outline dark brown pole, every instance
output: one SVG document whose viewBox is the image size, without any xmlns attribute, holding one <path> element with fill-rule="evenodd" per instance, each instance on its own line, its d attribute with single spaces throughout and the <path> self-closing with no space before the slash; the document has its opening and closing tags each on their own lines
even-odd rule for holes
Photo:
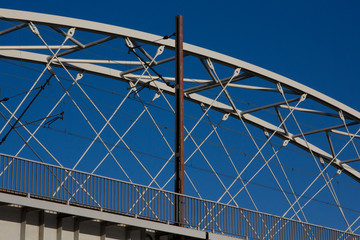
<svg viewBox="0 0 360 240">
<path fill-rule="evenodd" d="M 184 194 L 184 105 L 183 76 L 183 20 L 181 14 L 176 17 L 176 29 L 175 33 L 176 37 L 175 54 L 175 66 L 176 64 L 175 73 L 175 193 Z M 184 204 L 183 197 L 178 197 L 175 202 L 175 222 L 182 226 L 183 226 L 184 214 Z"/>
</svg>

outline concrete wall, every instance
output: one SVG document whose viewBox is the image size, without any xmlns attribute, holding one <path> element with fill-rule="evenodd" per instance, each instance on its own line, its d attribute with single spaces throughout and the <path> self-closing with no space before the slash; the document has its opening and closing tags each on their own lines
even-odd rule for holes
<svg viewBox="0 0 360 240">
<path fill-rule="evenodd" d="M 107 223 L 96 220 L 77 217 L 39 210 L 12 205 L 4 205 L 0 207 L 0 240 L 85 240 L 156 240 L 153 232 L 142 229 L 126 227 L 124 225 Z M 159 240 L 163 239 L 161 236 Z"/>
</svg>

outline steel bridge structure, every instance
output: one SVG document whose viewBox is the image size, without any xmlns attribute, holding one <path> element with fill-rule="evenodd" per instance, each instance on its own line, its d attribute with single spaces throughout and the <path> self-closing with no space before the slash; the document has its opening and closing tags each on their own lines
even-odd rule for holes
<svg viewBox="0 0 360 240">
<path fill-rule="evenodd" d="M 184 58 L 185 142 L 185 194 L 173 192 L 175 156 L 174 147 L 175 46 L 174 33 L 160 36 L 112 25 L 67 17 L 5 9 L 0 9 L 0 230 L 6 238 L 35 239 L 194 239 L 359 239 L 360 217 L 359 199 L 360 165 L 360 112 L 296 81 L 235 58 L 189 44 L 183 43 Z M 175 215 L 175 203 L 180 199 L 184 204 L 184 214 L 181 223 Z"/>
</svg>

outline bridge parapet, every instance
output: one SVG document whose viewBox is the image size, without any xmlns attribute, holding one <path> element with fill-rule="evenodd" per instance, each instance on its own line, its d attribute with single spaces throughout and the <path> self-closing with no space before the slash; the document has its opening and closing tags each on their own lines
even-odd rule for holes
<svg viewBox="0 0 360 240">
<path fill-rule="evenodd" d="M 180 224 L 174 220 L 174 202 L 181 198 L 184 202 L 185 210 L 184 228 L 217 233 L 240 238 L 285 240 L 286 239 L 313 239 L 360 240 L 360 236 L 346 232 L 284 218 L 211 201 L 178 194 L 171 192 L 92 174 L 2 154 L 0 154 L 0 191 L 30 197 L 28 198 L 45 200 L 59 204 L 90 209 L 98 211 L 124 215 L 141 219 L 149 220 L 164 224 L 175 225 Z"/>
</svg>

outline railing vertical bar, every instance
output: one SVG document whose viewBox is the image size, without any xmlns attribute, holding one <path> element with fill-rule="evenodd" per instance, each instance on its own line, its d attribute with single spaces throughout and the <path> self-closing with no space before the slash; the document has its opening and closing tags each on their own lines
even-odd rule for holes
<svg viewBox="0 0 360 240">
<path fill-rule="evenodd" d="M 35 178 L 34 183 L 35 187 L 35 191 L 34 194 L 38 195 L 38 166 L 35 162 L 34 164 L 35 172 L 34 176 Z"/>
<path fill-rule="evenodd" d="M 128 189 L 129 191 L 129 197 L 128 208 L 131 209 L 131 214 L 134 214 L 135 212 L 135 205 L 133 208 L 132 203 L 133 195 L 132 197 L 133 193 L 132 189 L 129 185 Z"/>
<path fill-rule="evenodd" d="M 232 207 L 231 210 L 231 216 L 232 214 L 231 223 L 231 231 L 235 236 L 236 232 L 235 220 L 236 222 L 235 217 L 235 207 Z"/>
<path fill-rule="evenodd" d="M 148 218 L 149 217 L 151 216 L 150 213 L 149 209 L 151 208 L 150 205 L 151 203 L 149 201 L 149 191 L 144 188 L 143 189 L 145 192 L 146 190 L 145 195 L 145 202 L 144 206 L 146 210 L 146 214 Z"/>
<path fill-rule="evenodd" d="M 143 194 L 145 194 L 145 200 L 144 205 L 146 212 L 146 216 L 149 217 L 151 216 L 150 213 L 149 209 L 151 208 L 150 205 L 151 203 L 149 201 L 149 191 L 147 190 L 143 187 L 143 191 L 147 191 Z"/>
<path fill-rule="evenodd" d="M 256 213 L 258 214 L 254 214 L 255 216 L 258 220 L 257 222 L 258 226 L 258 231 L 259 237 L 260 235 L 262 239 L 263 233 L 263 229 L 264 225 L 263 221 L 262 217 L 263 218 L 262 214 Z"/>
<path fill-rule="evenodd" d="M 17 160 L 16 163 L 15 172 L 16 176 L 15 174 L 16 181 L 15 179 L 16 182 L 15 187 L 16 191 L 20 191 L 21 189 L 20 174 L 19 169 L 20 171 L 21 165 L 20 167 L 21 162 Z"/>
<path fill-rule="evenodd" d="M 23 188 L 22 179 L 23 179 L 22 177 L 23 161 L 21 160 L 19 160 L 19 171 L 18 169 L 19 175 L 19 186 L 18 190 L 19 192 L 23 192 Z"/>
<path fill-rule="evenodd" d="M 66 199 L 64 199 L 68 202 L 66 203 L 70 203 L 72 196 L 73 193 L 72 192 L 70 189 L 71 187 L 71 179 L 73 179 L 69 176 L 71 173 L 71 171 L 67 171 L 67 179 L 66 184 L 67 192 Z"/>
<path fill-rule="evenodd" d="M 85 179 L 87 186 L 88 196 L 89 194 L 88 199 L 88 205 L 90 206 L 94 206 L 95 194 L 93 188 L 94 188 L 93 185 L 93 178 L 91 174 L 87 174 Z"/>
<path fill-rule="evenodd" d="M 96 177 L 96 194 L 98 203 L 100 206 L 101 209 L 103 206 L 101 200 L 101 179 L 100 177 Z"/>
<path fill-rule="evenodd" d="M 10 174 L 9 173 L 10 177 L 10 189 L 13 190 L 13 182 L 14 178 L 12 177 L 13 175 L 13 167 L 14 169 L 13 165 L 14 167 L 13 162 L 12 160 L 10 166 L 10 171 L 8 171 Z"/>
<path fill-rule="evenodd" d="M 1 156 L 2 168 L 2 172 L 1 170 L 2 174 L 1 173 L 2 177 L 1 175 L 2 181 L 2 188 L 6 188 L 5 181 L 4 183 L 5 179 L 5 176 L 4 178 L 5 172 L 5 163 L 4 156 Z"/>
<path fill-rule="evenodd" d="M 109 210 L 110 206 L 110 182 L 111 182 L 108 178 L 107 183 L 107 195 L 106 193 L 107 197 L 107 207 Z"/>
<path fill-rule="evenodd" d="M 61 199 L 61 189 L 64 179 L 62 178 L 66 178 L 66 176 L 62 176 L 62 168 L 56 167 L 56 175 L 58 176 L 59 180 L 59 181 L 55 190 L 55 194 L 54 198 L 57 199 Z"/>
<path fill-rule="evenodd" d="M 145 195 L 143 199 L 144 199 L 143 204 L 143 208 L 142 206 L 141 210 L 144 209 L 146 210 L 144 212 L 148 218 L 149 214 L 149 210 L 148 212 L 149 208 L 148 201 L 147 195 L 148 197 L 148 193 L 147 191 L 145 192 L 145 188 L 143 187 L 142 186 L 142 191 L 139 193 L 142 194 L 144 193 L 144 195 Z"/>
<path fill-rule="evenodd" d="M 246 236 L 249 236 L 250 233 L 252 237 L 253 234 L 250 228 L 249 224 L 253 224 L 250 222 L 251 221 L 251 220 L 248 215 L 249 215 L 248 212 L 244 211 L 243 212 L 246 218 L 243 220 L 249 219 L 246 221 L 249 221 L 249 222 L 246 222 Z"/>
<path fill-rule="evenodd" d="M 10 161 L 9 159 L 11 158 L 7 158 L 7 182 L 8 188 L 11 190 L 12 189 L 11 178 L 10 179 L 11 171 Z"/>
<path fill-rule="evenodd" d="M 288 227 L 286 226 L 283 227 L 283 226 L 285 223 L 284 219 L 282 218 L 281 218 L 277 226 L 278 230 L 277 228 L 278 234 L 276 235 L 278 235 L 280 239 L 289 239 L 290 236 L 288 235 L 290 234 L 285 231 L 283 230 Z"/>
<path fill-rule="evenodd" d="M 163 220 L 161 215 L 161 211 L 159 201 L 160 200 L 156 192 L 154 190 L 153 195 L 154 195 L 153 197 L 157 196 L 156 197 L 156 203 L 157 215 L 159 219 L 159 220 Z"/>
<path fill-rule="evenodd" d="M 269 216 L 268 229 L 267 233 L 270 238 L 274 232 L 273 223 L 274 225 L 273 218 L 272 216 Z"/>
<path fill-rule="evenodd" d="M 38 172 L 38 176 L 37 180 L 38 184 L 38 195 L 41 196 L 42 196 L 42 182 L 41 184 L 42 180 L 42 165 L 38 164 L 37 163 Z"/>
<path fill-rule="evenodd" d="M 95 204 L 97 197 L 96 198 L 95 183 L 95 177 L 91 175 L 90 179 L 88 180 L 90 180 L 90 184 L 91 186 L 93 199 L 90 200 L 92 206 L 95 206 L 96 202 Z"/>
<path fill-rule="evenodd" d="M 60 168 L 60 175 L 62 176 L 61 180 L 62 179 L 60 186 L 59 197 L 60 200 L 64 200 L 64 190 L 65 182 L 68 178 L 67 175 L 67 171 L 64 170 L 66 169 Z"/>
<path fill-rule="evenodd" d="M 191 216 L 189 216 L 189 221 L 191 221 L 191 225 L 195 227 L 196 227 L 195 222 L 196 224 L 196 217 L 195 204 L 195 200 L 191 198 L 190 200 L 191 202 L 190 207 L 191 209 L 190 214 L 191 212 Z"/>
<path fill-rule="evenodd" d="M 42 198 L 43 194 L 43 185 L 45 184 L 42 184 L 43 178 L 43 168 L 42 166 L 44 165 L 38 164 L 39 174 L 38 178 L 39 190 L 39 196 L 41 196 Z"/>
<path fill-rule="evenodd" d="M 266 231 L 266 226 L 265 228 L 267 221 L 267 215 L 262 214 L 258 214 L 262 217 L 260 218 L 261 230 L 261 236 L 263 237 L 265 235 Z"/>
<path fill-rule="evenodd" d="M 126 199 L 126 209 L 129 209 L 126 211 L 130 213 L 128 214 L 131 214 L 131 212 L 129 212 L 130 208 L 129 204 L 130 205 L 129 201 L 130 202 L 131 195 L 130 195 L 131 193 L 130 192 L 129 185 L 127 185 L 126 196 L 127 196 Z"/>
<path fill-rule="evenodd" d="M 225 205 L 225 210 L 222 215 L 223 216 L 224 226 L 224 230 L 222 231 L 226 232 L 224 233 L 229 232 L 228 227 L 228 222 L 229 222 L 226 218 L 227 215 L 228 217 L 228 208 L 230 207 L 226 206 Z"/>
<path fill-rule="evenodd" d="M 119 184 L 120 189 L 119 190 L 119 194 L 120 194 L 119 198 L 121 202 L 120 201 L 119 208 L 120 212 L 122 212 L 124 208 L 124 199 L 123 195 L 124 197 L 123 191 L 124 191 L 123 187 L 123 183 L 121 181 Z"/>
<path fill-rule="evenodd" d="M 241 233 L 241 223 L 240 221 L 238 212 L 236 208 L 234 208 L 234 214 L 235 220 L 234 225 L 236 234 L 242 236 L 240 235 Z"/>
<path fill-rule="evenodd" d="M 70 193 L 71 195 L 68 200 L 69 200 L 69 203 L 75 200 L 76 198 L 76 193 L 73 192 L 74 185 L 73 180 L 74 182 L 74 177 L 75 177 L 72 171 L 70 171 L 72 170 L 68 171 L 70 186 Z"/>
<path fill-rule="evenodd" d="M 5 167 L 4 169 L 4 157 L 2 156 L 0 156 L 0 165 L 2 165 L 1 173 L 2 173 L 0 177 L 2 178 L 1 184 L 1 188 L 5 188 L 4 185 L 4 173 L 5 175 L 4 171 Z"/>
<path fill-rule="evenodd" d="M 80 201 L 81 189 L 80 190 L 78 185 L 79 179 L 79 173 L 75 171 L 72 172 L 72 173 L 74 176 L 73 182 L 74 186 L 74 188 L 73 188 L 76 194 L 75 197 L 75 203 L 79 202 Z"/>
<path fill-rule="evenodd" d="M 79 180 L 78 182 L 81 194 L 80 195 L 80 203 L 84 204 L 85 202 L 86 192 L 85 187 L 83 183 L 83 179 L 84 175 L 83 173 L 79 173 Z"/>
<path fill-rule="evenodd" d="M 60 175 L 59 172 L 59 168 L 56 167 L 55 170 L 55 176 L 57 176 L 59 180 L 59 181 L 56 182 L 55 188 L 53 194 L 52 193 L 53 198 L 57 199 L 58 191 L 59 188 L 62 180 Z"/>
<path fill-rule="evenodd" d="M 97 177 L 94 176 L 92 179 L 93 179 L 93 189 L 94 193 L 93 194 L 94 198 L 93 203 L 94 201 L 94 206 L 98 205 L 96 203 L 96 202 L 99 203 L 98 192 L 98 182 Z"/>
<path fill-rule="evenodd" d="M 81 183 L 82 187 L 83 198 L 81 203 L 87 205 L 87 199 L 89 194 L 88 189 L 87 190 L 85 179 L 86 181 L 86 174 L 82 173 L 80 174 L 81 176 L 81 180 L 80 185 Z"/>
<path fill-rule="evenodd" d="M 4 157 L 3 164 L 4 162 L 3 171 L 4 185 L 6 188 L 7 189 L 9 188 L 7 178 L 6 170 L 8 169 L 7 166 L 8 166 L 7 163 L 7 157 Z"/>
<path fill-rule="evenodd" d="M 111 180 L 109 180 L 109 184 L 110 192 L 108 193 L 109 195 L 109 208 L 112 209 L 112 199 L 113 197 L 112 184 L 113 181 Z"/>
<path fill-rule="evenodd" d="M 78 175 L 76 171 L 72 171 L 71 174 L 72 172 L 73 179 L 72 181 L 73 185 L 73 190 L 75 191 L 74 202 L 75 203 L 79 201 L 80 190 L 78 190 L 77 181 Z"/>
<path fill-rule="evenodd" d="M 84 203 L 84 192 L 83 179 L 83 175 L 82 173 L 78 173 L 78 182 L 80 194 L 80 203 Z"/>
<path fill-rule="evenodd" d="M 42 182 L 41 180 L 43 195 L 44 196 L 46 197 L 46 190 L 47 186 L 46 182 L 47 184 L 46 178 L 47 180 L 46 176 L 47 170 L 46 172 L 46 167 L 45 165 L 41 165 L 42 167 Z"/>
<path fill-rule="evenodd" d="M 6 160 L 6 170 L 4 170 L 4 175 L 6 171 L 6 185 L 8 189 L 12 189 L 10 188 L 9 177 L 9 167 L 10 169 L 9 162 L 9 157 L 7 157 Z"/>
<path fill-rule="evenodd" d="M 86 180 L 86 174 L 82 173 L 81 174 L 81 180 L 80 184 L 82 185 L 83 194 L 83 198 L 82 203 L 86 205 L 87 205 L 87 203 L 88 195 L 90 194 L 87 188 L 87 182 L 85 182 Z"/>
<path fill-rule="evenodd" d="M 118 180 L 116 183 L 116 189 L 117 195 L 116 193 L 117 197 L 118 198 L 115 198 L 116 207 L 116 211 L 119 212 L 120 206 L 121 197 L 119 196 L 121 196 L 120 193 L 120 188 L 121 184 Z"/>
<path fill-rule="evenodd" d="M 49 166 L 46 168 L 48 169 L 47 176 L 46 192 L 46 196 L 49 197 L 50 187 L 50 183 L 51 183 L 50 179 L 51 167 Z"/>
<path fill-rule="evenodd" d="M 86 186 L 87 183 L 85 182 L 86 178 L 86 174 L 82 173 L 80 174 L 81 176 L 81 180 L 80 185 L 82 185 L 82 196 L 83 194 L 82 202 L 80 203 L 87 205 L 87 199 L 89 194 L 88 190 Z"/>
<path fill-rule="evenodd" d="M 8 183 L 10 190 L 12 190 L 12 179 L 11 174 L 12 170 L 12 166 L 10 158 L 8 158 L 8 167 L 7 171 Z"/>
<path fill-rule="evenodd" d="M 105 179 L 100 178 L 101 186 L 100 184 L 101 198 L 101 205 L 104 210 L 106 207 L 106 203 L 104 197 L 104 190 L 103 192 L 105 184 L 105 182 L 104 184 Z"/>
<path fill-rule="evenodd" d="M 114 202 L 115 200 L 115 207 L 117 212 L 119 212 L 120 205 L 118 204 L 120 204 L 119 199 L 120 201 L 120 182 L 118 181 L 115 182 L 116 194 L 113 196 L 115 197 Z"/>
<path fill-rule="evenodd" d="M 86 187 L 85 188 L 87 193 L 86 196 L 86 203 L 88 206 L 92 206 L 91 202 L 93 197 L 93 195 L 92 188 L 90 184 L 91 182 L 91 175 L 87 174 L 84 174 L 84 179 Z"/>
<path fill-rule="evenodd" d="M 246 219 L 247 215 L 246 217 L 246 212 L 242 210 L 240 210 L 241 214 L 241 216 L 240 214 L 243 223 L 244 229 L 244 235 L 247 236 L 248 236 L 249 230 L 249 224 Z"/>
<path fill-rule="evenodd" d="M 165 198 L 164 197 L 163 195 L 163 200 L 165 201 L 166 205 L 166 210 L 164 210 L 168 213 L 167 214 L 166 220 L 167 218 L 169 222 L 171 218 L 172 219 L 171 217 L 170 219 L 171 215 L 169 211 L 171 210 L 172 213 L 172 209 L 170 209 L 169 210 L 169 206 L 171 207 L 169 203 L 169 200 Z M 172 193 L 171 197 L 174 198 L 173 196 L 175 195 L 173 194 Z M 164 195 L 164 193 L 161 194 Z"/>
<path fill-rule="evenodd" d="M 164 200 L 163 201 L 162 193 L 159 194 L 160 198 L 159 196 L 161 210 L 163 214 L 162 213 L 162 217 L 164 220 L 168 220 L 166 213 L 166 209 L 165 204 L 166 204 Z"/>
<path fill-rule="evenodd" d="M 243 220 L 242 222 L 241 217 L 239 209 L 234 208 L 236 222 L 235 225 L 236 230 L 238 234 L 238 235 L 243 236 Z"/>
<path fill-rule="evenodd" d="M 42 165 L 43 171 L 43 180 L 41 184 L 43 185 L 43 195 L 46 196 L 46 190 L 47 186 L 46 182 L 47 184 L 46 178 L 47 180 L 46 176 L 46 172 L 47 173 L 45 165 Z"/>
<path fill-rule="evenodd" d="M 142 188 L 143 187 L 139 187 L 139 188 L 135 186 L 135 189 L 139 189 L 138 190 L 134 192 L 135 200 L 136 202 L 136 199 L 140 199 L 138 203 L 140 204 L 138 204 L 138 208 L 136 212 L 138 215 L 143 207 L 145 199 L 141 196 Z"/>
<path fill-rule="evenodd" d="M 91 202 L 92 192 L 91 185 L 89 188 L 89 185 L 90 175 L 86 174 L 84 174 L 84 179 L 86 187 L 86 189 L 85 187 L 87 193 L 86 196 L 86 204 L 89 206 L 91 206 Z"/>
<path fill-rule="evenodd" d="M 83 204 L 88 205 L 88 198 L 91 193 L 90 193 L 88 188 L 87 187 L 87 183 L 86 178 L 87 174 L 81 173 L 81 181 L 83 193 L 83 202 L 81 203 L 85 203 Z"/>
<path fill-rule="evenodd" d="M 101 204 L 99 196 L 99 178 L 97 177 L 95 177 L 95 183 L 96 181 L 95 188 L 96 193 L 95 196 L 96 194 L 96 199 L 101 207 Z"/>
<path fill-rule="evenodd" d="M 12 182 L 12 190 L 16 191 L 16 166 L 17 163 L 15 159 L 12 162 L 11 166 L 12 166 L 11 176 Z"/>
<path fill-rule="evenodd" d="M 289 225 L 285 225 L 285 227 L 282 227 L 283 225 L 287 223 L 287 221 L 286 220 L 282 218 L 281 221 L 281 225 L 280 223 L 279 230 L 280 232 L 283 237 L 282 239 L 290 239 L 290 235 L 289 231 L 285 231 L 288 227 L 289 229 Z"/>
<path fill-rule="evenodd" d="M 97 190 L 98 200 L 101 208 L 103 208 L 103 206 L 101 198 L 101 188 L 102 190 L 101 186 L 102 182 L 101 183 L 101 178 L 99 177 L 97 177 L 97 182 L 98 180 L 97 186 Z"/>
<path fill-rule="evenodd" d="M 54 172 L 54 167 L 52 166 L 50 166 L 51 172 L 52 173 L 50 177 L 50 182 L 49 186 L 50 186 L 49 192 L 48 194 L 51 199 L 52 197 L 52 195 L 54 191 L 54 189 L 56 189 L 57 176 L 56 175 Z"/>
<path fill-rule="evenodd" d="M 221 234 L 224 234 L 222 233 L 226 232 L 226 221 L 224 217 L 224 216 L 226 212 L 226 206 L 222 206 L 218 204 L 216 204 L 218 207 L 220 213 L 219 217 L 220 216 L 221 225 L 219 226 L 221 226 L 220 229 Z"/>
<path fill-rule="evenodd" d="M 75 192 L 77 188 L 78 190 L 78 202 L 76 203 L 80 203 L 83 202 L 83 189 L 81 185 L 82 184 L 81 179 L 82 174 L 80 172 L 76 172 L 77 174 L 76 185 Z"/>
</svg>

